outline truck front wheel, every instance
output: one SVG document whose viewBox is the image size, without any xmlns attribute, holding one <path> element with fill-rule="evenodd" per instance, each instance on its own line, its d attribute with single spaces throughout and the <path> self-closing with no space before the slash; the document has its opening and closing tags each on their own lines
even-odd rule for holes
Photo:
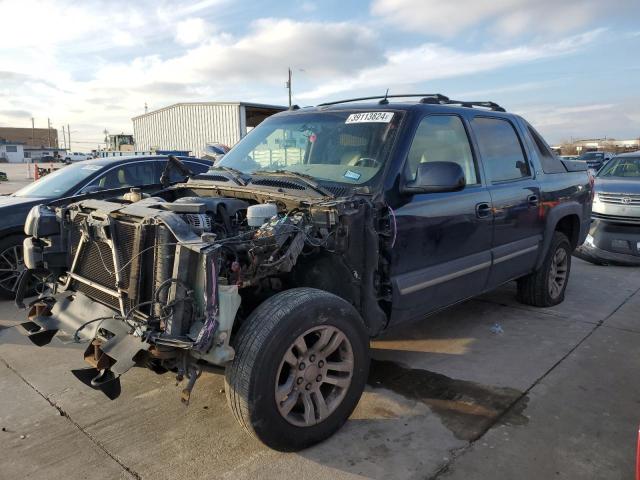
<svg viewBox="0 0 640 480">
<path fill-rule="evenodd" d="M 563 233 L 555 231 L 545 258 L 540 269 L 517 280 L 517 298 L 521 303 L 541 307 L 548 307 L 556 305 L 563 301 L 570 273 L 572 249 L 569 240 Z"/>
<path fill-rule="evenodd" d="M 324 440 L 340 428 L 355 408 L 363 392 L 369 369 L 368 338 L 363 321 L 355 308 L 343 299 L 324 291 L 308 288 L 297 288 L 274 295 L 264 302 L 250 315 L 241 327 L 233 342 L 237 355 L 225 373 L 226 393 L 228 404 L 239 423 L 250 433 L 271 448 L 282 451 L 296 451 Z"/>
</svg>

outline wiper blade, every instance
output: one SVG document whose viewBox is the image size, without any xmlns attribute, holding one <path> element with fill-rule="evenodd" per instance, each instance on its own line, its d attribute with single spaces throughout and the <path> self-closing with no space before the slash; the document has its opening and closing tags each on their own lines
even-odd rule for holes
<svg viewBox="0 0 640 480">
<path fill-rule="evenodd" d="M 258 171 L 254 173 L 265 175 L 270 175 L 287 176 L 294 177 L 300 180 L 308 186 L 314 190 L 320 193 L 324 196 L 333 196 L 331 193 L 315 181 L 315 178 L 309 175 L 305 174 L 284 169 L 277 169 L 279 170 L 265 171 Z"/>
<path fill-rule="evenodd" d="M 216 170 L 220 170 L 228 173 L 232 176 L 233 180 L 237 183 L 242 186 L 246 186 L 252 177 L 239 170 L 234 168 L 221 165 L 212 165 L 209 170 L 215 169 Z"/>
</svg>

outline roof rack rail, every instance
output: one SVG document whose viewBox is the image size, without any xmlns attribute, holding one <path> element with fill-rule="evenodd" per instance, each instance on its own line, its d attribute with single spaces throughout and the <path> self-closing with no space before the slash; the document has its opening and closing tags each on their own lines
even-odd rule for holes
<svg viewBox="0 0 640 480">
<path fill-rule="evenodd" d="M 437 94 L 406 94 L 382 95 L 354 98 L 322 103 L 317 106 L 329 106 L 338 104 L 380 99 L 379 104 L 383 105 L 388 103 L 388 98 L 400 98 L 421 97 L 420 103 L 426 104 L 449 105 L 458 105 L 469 108 L 478 107 L 488 108 L 493 111 L 506 112 L 504 108 L 492 101 L 464 101 L 454 100 L 444 95 L 436 93 Z"/>
<path fill-rule="evenodd" d="M 490 110 L 494 111 L 503 112 L 507 111 L 502 107 L 496 103 L 491 101 L 463 101 L 451 100 L 446 104 L 452 104 L 459 105 L 470 108 L 477 107 L 489 108 Z"/>
<path fill-rule="evenodd" d="M 448 100 L 448 97 L 440 94 L 400 94 L 388 95 L 384 94 L 386 95 L 381 95 L 366 97 L 353 98 L 330 102 L 326 102 L 318 105 L 319 106 L 327 106 L 339 104 L 344 103 L 348 103 L 360 101 L 380 99 L 384 100 L 388 98 L 395 98 L 418 97 L 436 97 L 441 98 L 444 100 Z"/>
</svg>

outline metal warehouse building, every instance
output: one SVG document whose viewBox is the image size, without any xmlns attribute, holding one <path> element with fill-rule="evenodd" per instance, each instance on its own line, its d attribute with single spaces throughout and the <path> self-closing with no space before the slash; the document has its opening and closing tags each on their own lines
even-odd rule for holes
<svg viewBox="0 0 640 480">
<path fill-rule="evenodd" d="M 216 142 L 231 146 L 238 142 L 246 133 L 269 116 L 286 109 L 286 107 L 242 102 L 208 102 L 204 103 L 179 103 L 132 118 L 136 150 L 187 150 L 197 156 L 203 155 L 207 143 Z"/>
</svg>

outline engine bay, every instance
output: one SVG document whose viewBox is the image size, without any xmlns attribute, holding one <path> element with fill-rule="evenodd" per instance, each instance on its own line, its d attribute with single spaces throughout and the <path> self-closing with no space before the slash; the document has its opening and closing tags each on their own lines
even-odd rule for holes
<svg viewBox="0 0 640 480">
<path fill-rule="evenodd" d="M 372 300 L 373 270 L 365 260 L 368 253 L 377 255 L 378 236 L 374 229 L 362 227 L 371 224 L 372 208 L 367 200 L 351 198 L 271 199 L 256 194 L 202 191 L 186 188 L 171 188 L 150 197 L 135 189 L 119 197 L 103 199 L 91 198 L 56 208 L 40 206 L 33 210 L 26 223 L 25 260 L 30 272 L 47 272 L 45 289 L 30 307 L 29 320 L 35 333 L 49 332 L 63 340 L 89 343 L 84 358 L 99 372 L 91 384 L 111 381 L 138 363 L 175 370 L 179 379 L 189 379 L 181 398 L 187 403 L 194 383 L 204 368 L 224 365 L 235 358 L 231 338 L 238 325 L 262 300 L 277 291 L 301 285 L 314 285 L 339 291 L 365 310 Z"/>
</svg>

